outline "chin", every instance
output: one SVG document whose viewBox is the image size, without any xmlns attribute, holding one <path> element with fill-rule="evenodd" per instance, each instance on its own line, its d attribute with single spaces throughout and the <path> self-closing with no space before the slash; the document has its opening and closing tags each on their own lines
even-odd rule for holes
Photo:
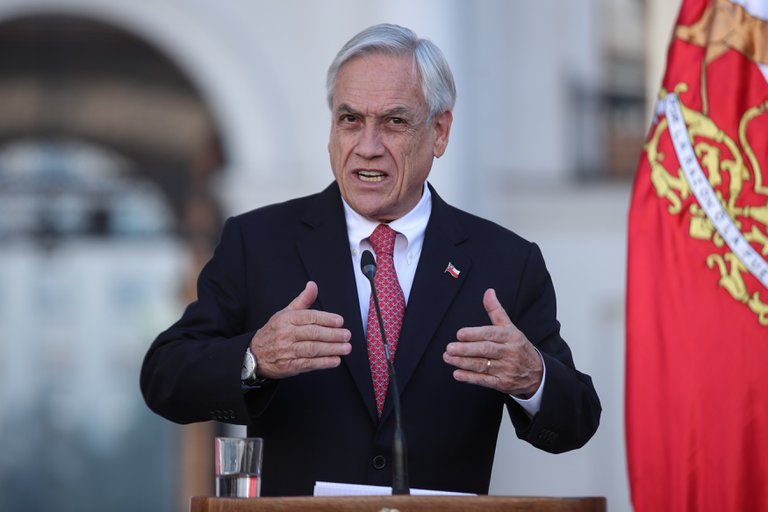
<svg viewBox="0 0 768 512">
<path fill-rule="evenodd" d="M 366 218 L 375 222 L 389 222 L 391 219 L 377 210 L 365 210 L 360 213 Z"/>
</svg>

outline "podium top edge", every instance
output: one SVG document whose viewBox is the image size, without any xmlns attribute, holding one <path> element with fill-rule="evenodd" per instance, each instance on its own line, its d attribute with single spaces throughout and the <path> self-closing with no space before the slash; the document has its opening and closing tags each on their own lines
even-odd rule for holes
<svg viewBox="0 0 768 512">
<path fill-rule="evenodd" d="M 311 496 L 248 498 L 221 498 L 202 496 L 192 497 L 190 501 L 190 512 L 362 512 L 380 512 L 387 509 L 393 509 L 402 512 L 587 512 L 607 512 L 607 501 L 605 497 L 596 496 L 576 497 L 516 496 L 407 496 L 331 496 L 315 497 Z"/>
</svg>

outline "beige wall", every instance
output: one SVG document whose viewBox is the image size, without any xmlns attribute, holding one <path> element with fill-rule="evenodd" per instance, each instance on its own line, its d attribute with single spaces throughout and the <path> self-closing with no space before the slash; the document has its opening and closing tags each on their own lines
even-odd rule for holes
<svg viewBox="0 0 768 512">
<path fill-rule="evenodd" d="M 651 99 L 655 98 L 659 91 L 664 72 L 666 60 L 666 54 L 675 21 L 681 4 L 681 0 L 648 0 L 647 5 L 646 31 L 647 35 L 646 43 L 647 61 L 646 85 L 647 97 Z M 647 120 L 651 118 L 655 102 L 649 101 L 647 107 L 648 116 Z"/>
</svg>

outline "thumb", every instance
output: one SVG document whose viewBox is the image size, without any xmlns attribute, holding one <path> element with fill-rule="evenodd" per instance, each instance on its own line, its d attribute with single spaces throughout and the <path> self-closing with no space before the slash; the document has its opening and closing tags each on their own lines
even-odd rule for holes
<svg viewBox="0 0 768 512">
<path fill-rule="evenodd" d="M 486 311 L 492 324 L 496 326 L 506 326 L 513 325 L 507 314 L 497 297 L 495 290 L 490 288 L 484 293 L 483 300 L 483 304 Z"/>
<path fill-rule="evenodd" d="M 317 298 L 318 294 L 318 288 L 316 283 L 312 281 L 308 281 L 303 291 L 286 306 L 285 310 L 301 310 L 310 308 Z"/>
</svg>

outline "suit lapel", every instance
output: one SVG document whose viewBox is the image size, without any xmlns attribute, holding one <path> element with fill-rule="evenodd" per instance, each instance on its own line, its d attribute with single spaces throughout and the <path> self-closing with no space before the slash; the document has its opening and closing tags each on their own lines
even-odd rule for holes
<svg viewBox="0 0 768 512">
<path fill-rule="evenodd" d="M 466 243 L 467 235 L 456 222 L 451 209 L 430 186 L 432 197 L 432 210 L 425 234 L 424 243 L 407 306 L 395 361 L 396 372 L 401 393 L 405 390 L 428 345 L 431 341 L 448 308 L 463 285 L 472 263 Z M 373 422 L 378 423 L 365 338 L 359 306 L 344 213 L 338 186 L 334 183 L 319 194 L 315 202 L 307 211 L 302 220 L 309 228 L 306 236 L 298 239 L 297 244 L 304 264 L 311 279 L 318 284 L 319 293 L 318 302 L 322 310 L 334 312 L 344 317 L 346 326 L 352 333 L 353 351 L 342 360 L 351 375 Z M 387 399 L 381 418 L 381 425 L 392 412 L 392 401 Z M 455 278 L 445 270 L 449 263 L 461 272 Z M 437 340 L 446 344 L 451 340 Z"/>
<path fill-rule="evenodd" d="M 468 246 L 462 243 L 467 239 L 467 235 L 456 222 L 450 208 L 430 186 L 432 194 L 432 211 L 425 235 L 424 243 L 408 302 L 395 360 L 398 383 L 401 393 L 405 390 L 428 345 L 431 341 L 448 308 L 461 288 L 470 270 L 472 261 L 468 253 Z M 382 421 L 391 413 L 392 407 L 391 400 L 387 400 L 382 415 Z M 445 270 L 450 262 L 459 272 L 456 278 Z M 438 342 L 446 344 L 452 340 L 438 340 Z"/>
<path fill-rule="evenodd" d="M 349 369 L 373 422 L 378 421 L 368 359 L 366 342 L 362 324 L 355 280 L 344 213 L 338 186 L 334 182 L 319 195 L 316 202 L 310 207 L 302 219 L 309 228 L 307 236 L 297 241 L 303 262 L 311 279 L 317 283 L 319 291 L 318 302 L 322 310 L 337 313 L 344 317 L 345 325 L 352 333 L 352 352 L 343 359 L 343 364 Z"/>
</svg>

